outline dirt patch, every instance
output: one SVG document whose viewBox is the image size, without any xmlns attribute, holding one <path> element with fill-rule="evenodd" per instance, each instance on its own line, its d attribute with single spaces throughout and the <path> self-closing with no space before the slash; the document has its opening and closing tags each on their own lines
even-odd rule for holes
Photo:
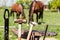
<svg viewBox="0 0 60 40">
<path fill-rule="evenodd" d="M 51 37 L 53 38 L 45 38 L 45 40 L 56 40 L 58 39 Z M 43 40 L 42 36 L 40 39 L 41 40 Z"/>
</svg>

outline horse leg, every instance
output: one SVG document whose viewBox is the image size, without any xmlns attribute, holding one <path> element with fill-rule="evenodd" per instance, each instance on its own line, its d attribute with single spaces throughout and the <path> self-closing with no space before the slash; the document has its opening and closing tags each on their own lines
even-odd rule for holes
<svg viewBox="0 0 60 40">
<path fill-rule="evenodd" d="M 33 16 L 33 11 L 32 9 L 29 13 L 29 23 L 32 21 L 34 21 Z M 31 11 L 32 11 L 32 12 L 31 13 Z"/>
<path fill-rule="evenodd" d="M 13 16 L 13 20 L 14 18 L 14 12 L 12 12 L 13 14 L 12 13 Z"/>
<path fill-rule="evenodd" d="M 33 15 L 29 17 L 29 22 L 30 22 L 34 21 L 33 16 Z"/>
<path fill-rule="evenodd" d="M 23 9 L 22 11 L 22 19 L 25 19 L 26 17 Z"/>
<path fill-rule="evenodd" d="M 19 19 L 20 14 L 16 14 L 16 18 Z"/>
<path fill-rule="evenodd" d="M 9 17 L 12 16 L 13 16 L 13 20 L 14 18 L 14 11 L 10 10 L 12 11 L 10 12 Z"/>
<path fill-rule="evenodd" d="M 36 21 L 38 24 L 38 13 L 36 13 L 37 17 L 36 15 Z"/>
<path fill-rule="evenodd" d="M 40 11 L 40 13 L 41 23 L 43 23 L 43 11 Z"/>
<path fill-rule="evenodd" d="M 34 7 L 32 7 L 29 12 L 29 22 L 34 21 L 33 16 L 34 11 Z"/>
</svg>

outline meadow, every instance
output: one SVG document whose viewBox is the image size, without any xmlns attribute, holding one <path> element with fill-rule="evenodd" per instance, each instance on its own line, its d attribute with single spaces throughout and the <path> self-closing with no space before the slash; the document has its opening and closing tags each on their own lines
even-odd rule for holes
<svg viewBox="0 0 60 40">
<path fill-rule="evenodd" d="M 52 36 L 55 38 L 59 40 L 60 38 L 60 11 L 59 13 L 57 12 L 45 11 L 44 12 L 43 20 L 45 23 L 43 24 L 48 24 L 49 26 L 48 31 L 55 32 L 59 35 L 56 36 Z M 4 18 L 3 17 L 4 13 L 4 9 L 0 9 L 0 26 L 4 26 Z M 12 40 L 17 40 L 17 36 L 15 36 L 12 32 L 10 28 L 9 30 L 9 39 Z M 41 24 L 39 25 L 34 27 L 33 30 L 45 30 L 45 26 L 47 25 L 43 25 Z M 12 26 L 16 26 L 16 28 L 18 28 L 18 24 L 16 23 L 14 23 L 13 18 L 14 17 L 10 17 L 9 20 L 9 25 Z M 4 29 L 1 29 L 0 27 L 0 39 L 3 40 L 4 40 Z M 23 22 L 22 27 L 22 29 L 25 30 L 29 30 L 29 26 L 26 26 L 27 24 L 28 23 L 24 24 Z M 29 12 L 28 14 L 29 10 L 27 9 L 23 10 L 25 11 L 27 22 L 29 18 L 28 16 Z M 36 21 L 35 17 L 37 16 L 34 14 L 34 21 Z M 39 18 L 39 23 L 41 21 Z M 10 12 L 10 9 L 9 10 Z M 16 19 L 16 16 L 15 17 Z"/>
</svg>

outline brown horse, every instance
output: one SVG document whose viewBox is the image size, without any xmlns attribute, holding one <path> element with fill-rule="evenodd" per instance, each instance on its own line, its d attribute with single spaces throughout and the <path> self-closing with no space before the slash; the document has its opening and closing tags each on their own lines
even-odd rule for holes
<svg viewBox="0 0 60 40">
<path fill-rule="evenodd" d="M 42 20 L 41 21 L 43 22 L 43 13 L 44 5 L 41 1 L 37 1 L 35 0 L 31 3 L 29 13 L 29 22 L 34 21 L 33 18 L 33 14 L 36 13 L 37 17 L 36 15 L 37 24 L 38 22 L 38 17 L 40 19 L 41 17 Z"/>
<path fill-rule="evenodd" d="M 11 8 L 11 11 L 10 16 L 12 16 L 12 13 L 14 18 L 14 12 L 16 12 L 16 16 L 18 20 L 21 13 L 22 15 L 22 19 L 25 19 L 25 15 L 24 10 L 21 4 L 13 4 Z"/>
</svg>

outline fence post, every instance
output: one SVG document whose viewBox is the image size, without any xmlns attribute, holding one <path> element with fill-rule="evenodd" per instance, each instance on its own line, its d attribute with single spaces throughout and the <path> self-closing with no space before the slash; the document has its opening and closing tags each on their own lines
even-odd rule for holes
<svg viewBox="0 0 60 40">
<path fill-rule="evenodd" d="M 46 25 L 45 33 L 44 36 L 43 40 L 45 40 L 46 34 L 48 29 L 48 25 Z"/>
</svg>

